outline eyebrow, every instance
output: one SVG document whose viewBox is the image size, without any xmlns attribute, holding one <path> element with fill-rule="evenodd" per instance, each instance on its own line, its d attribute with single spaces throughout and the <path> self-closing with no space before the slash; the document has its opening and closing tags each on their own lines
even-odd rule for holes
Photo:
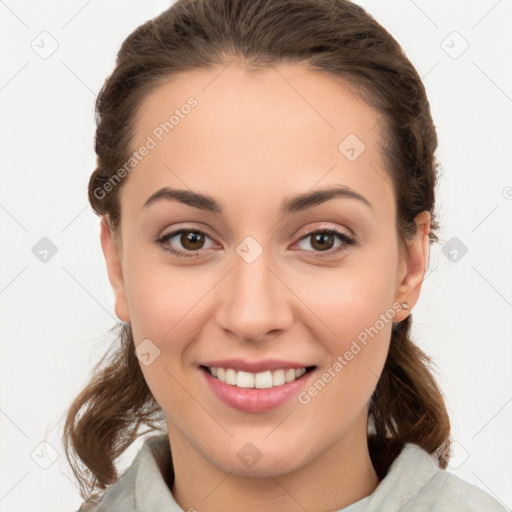
<svg viewBox="0 0 512 512">
<path fill-rule="evenodd" d="M 281 213 L 286 214 L 302 211 L 319 205 L 334 198 L 353 199 L 357 200 L 369 207 L 373 208 L 371 204 L 366 198 L 347 186 L 341 186 L 337 185 L 318 189 L 312 192 L 308 192 L 286 199 L 281 202 Z M 151 195 L 144 204 L 142 210 L 151 204 L 162 200 L 171 201 L 176 201 L 195 208 L 213 213 L 222 214 L 223 210 L 222 204 L 210 196 L 188 190 L 180 189 L 173 189 L 169 187 L 163 187 Z"/>
</svg>

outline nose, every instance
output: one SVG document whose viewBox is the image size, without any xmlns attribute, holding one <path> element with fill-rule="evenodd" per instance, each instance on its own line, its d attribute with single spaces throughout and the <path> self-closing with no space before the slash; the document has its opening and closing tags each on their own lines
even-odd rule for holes
<svg viewBox="0 0 512 512">
<path fill-rule="evenodd" d="M 235 253 L 233 259 L 233 267 L 222 283 L 222 287 L 218 291 L 218 305 L 215 313 L 217 325 L 227 333 L 247 342 L 255 342 L 263 339 L 270 334 L 274 334 L 289 329 L 293 322 L 293 293 L 286 285 L 285 280 L 274 267 L 264 251 L 258 258 L 250 263 Z"/>
</svg>

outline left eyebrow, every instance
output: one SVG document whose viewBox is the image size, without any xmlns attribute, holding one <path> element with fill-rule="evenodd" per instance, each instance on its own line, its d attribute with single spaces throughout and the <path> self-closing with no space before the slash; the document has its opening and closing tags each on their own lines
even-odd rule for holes
<svg viewBox="0 0 512 512">
<path fill-rule="evenodd" d="M 346 186 L 331 186 L 311 192 L 308 192 L 283 200 L 281 204 L 281 210 L 284 214 L 302 211 L 313 207 L 335 198 L 355 199 L 372 208 L 371 203 L 363 196 L 350 188 Z M 214 213 L 223 214 L 223 209 L 222 204 L 210 196 L 188 190 L 163 187 L 151 195 L 143 205 L 143 209 L 151 204 L 161 200 L 176 201 L 198 209 Z"/>
<path fill-rule="evenodd" d="M 302 194 L 283 201 L 281 205 L 283 214 L 301 211 L 311 208 L 325 202 L 336 198 L 353 199 L 357 200 L 368 206 L 369 208 L 373 208 L 370 202 L 363 196 L 347 186 L 340 186 L 336 185 L 322 188 L 315 191 Z"/>
</svg>

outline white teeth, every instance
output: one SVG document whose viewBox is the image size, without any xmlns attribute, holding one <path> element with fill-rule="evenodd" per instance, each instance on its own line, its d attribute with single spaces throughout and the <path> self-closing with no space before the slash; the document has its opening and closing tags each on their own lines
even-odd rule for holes
<svg viewBox="0 0 512 512">
<path fill-rule="evenodd" d="M 226 369 L 225 376 L 225 383 L 232 385 L 236 385 L 237 381 L 237 378 L 236 373 L 234 369 Z"/>
<path fill-rule="evenodd" d="M 283 370 L 277 370 L 273 372 L 272 377 L 272 385 L 274 386 L 278 386 L 283 384 L 286 382 L 285 377 L 285 371 Z"/>
<path fill-rule="evenodd" d="M 272 380 L 272 372 L 270 371 L 264 371 L 266 372 L 262 372 L 255 374 L 254 385 L 254 387 L 260 389 L 271 388 L 273 383 Z"/>
<path fill-rule="evenodd" d="M 254 374 L 242 371 L 238 371 L 240 372 L 237 372 L 236 380 L 236 384 L 238 387 L 247 388 L 253 388 L 254 386 L 255 377 Z"/>
<path fill-rule="evenodd" d="M 295 380 L 295 370 L 293 369 L 289 369 L 286 371 L 285 378 L 286 382 L 290 382 L 294 380 Z"/>
<path fill-rule="evenodd" d="M 243 388 L 251 388 L 264 389 L 279 386 L 293 381 L 306 373 L 306 368 L 294 369 L 280 369 L 273 371 L 270 370 L 256 373 L 241 371 L 236 371 L 230 368 L 227 369 L 219 367 L 207 367 L 210 373 L 219 380 L 227 384 Z"/>
<path fill-rule="evenodd" d="M 305 368 L 301 368 L 303 369 L 299 369 L 295 370 L 295 378 L 299 378 L 301 376 L 306 372 Z"/>
</svg>

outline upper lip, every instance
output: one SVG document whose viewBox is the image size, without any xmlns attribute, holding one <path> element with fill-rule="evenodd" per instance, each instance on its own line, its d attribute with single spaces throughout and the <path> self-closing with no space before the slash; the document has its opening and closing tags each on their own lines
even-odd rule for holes
<svg viewBox="0 0 512 512">
<path fill-rule="evenodd" d="M 307 368 L 313 365 L 290 361 L 274 359 L 270 359 L 258 361 L 251 361 L 240 359 L 225 359 L 223 360 L 213 360 L 202 363 L 201 366 L 228 368 L 234 369 L 236 371 L 244 371 L 254 373 L 262 372 L 267 370 L 290 369 L 296 369 Z"/>
</svg>

